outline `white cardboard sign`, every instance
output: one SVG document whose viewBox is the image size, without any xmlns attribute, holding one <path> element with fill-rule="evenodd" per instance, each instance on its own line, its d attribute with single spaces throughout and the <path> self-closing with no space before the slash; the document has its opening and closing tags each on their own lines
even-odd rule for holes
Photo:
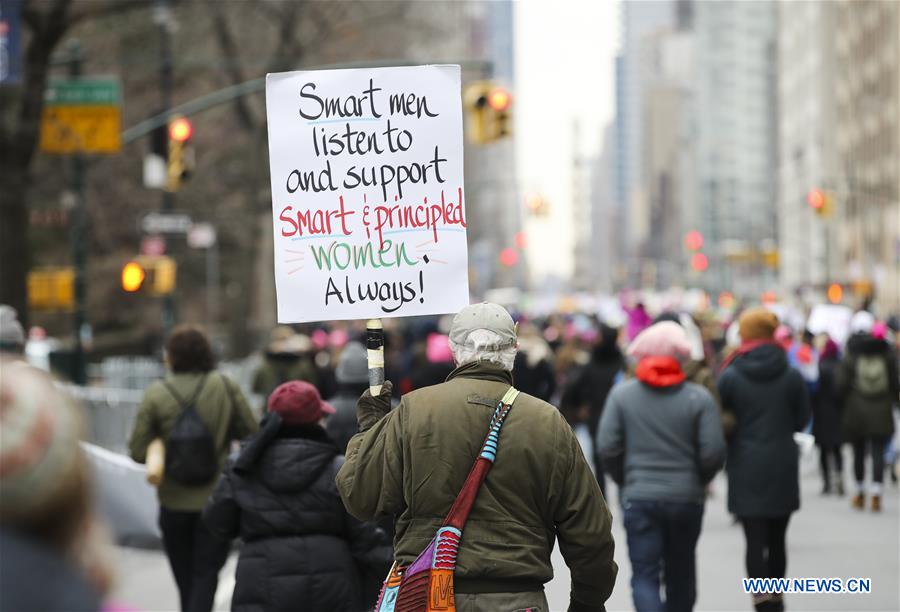
<svg viewBox="0 0 900 612">
<path fill-rule="evenodd" d="M 266 75 L 266 94 L 274 231 L 274 259 L 279 323 L 441 314 L 457 311 L 469 303 L 465 202 L 463 184 L 463 132 L 459 65 L 289 72 Z"/>
</svg>

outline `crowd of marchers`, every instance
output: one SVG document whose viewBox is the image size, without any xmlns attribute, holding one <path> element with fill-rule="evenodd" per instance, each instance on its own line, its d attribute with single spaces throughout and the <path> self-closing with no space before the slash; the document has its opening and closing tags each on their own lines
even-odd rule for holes
<svg viewBox="0 0 900 612">
<path fill-rule="evenodd" d="M 882 511 L 885 474 L 897 483 L 895 412 L 900 398 L 897 320 L 879 321 L 870 311 L 857 311 L 841 338 L 789 327 L 769 308 L 756 306 L 726 317 L 676 311 L 650 312 L 639 303 L 619 317 L 560 314 L 533 318 L 484 302 L 440 320 L 415 319 L 386 326 L 385 385 L 371 393 L 363 328 L 344 324 L 274 328 L 250 388 L 261 404 L 254 406 L 236 382 L 217 371 L 214 353 L 204 330 L 187 324 L 172 331 L 165 348 L 169 375 L 147 387 L 130 435 L 130 455 L 158 476 L 159 528 L 182 611 L 209 612 L 214 605 L 221 569 L 239 542 L 232 609 L 239 611 L 430 610 L 428 598 L 416 600 L 414 574 L 424 569 L 428 586 L 449 567 L 452 580 L 439 594 L 461 611 L 550 610 L 543 587 L 553 576 L 551 553 L 558 543 L 571 575 L 570 611 L 601 611 L 616 585 L 612 517 L 624 524 L 635 610 L 691 610 L 697 599 L 696 550 L 712 480 L 722 468 L 727 473 L 727 507 L 745 533 L 745 574 L 752 578 L 784 578 L 787 564 L 786 530 L 800 506 L 799 459 L 804 440 L 813 435 L 820 455 L 823 494 L 849 495 L 849 503 L 861 512 Z M 111 601 L 116 571 L 93 500 L 93 479 L 79 444 L 84 425 L 78 408 L 49 375 L 22 360 L 24 334 L 12 309 L 0 306 L 0 437 L 0 610 L 132 610 L 141 603 Z M 782 593 L 748 595 L 748 605 L 758 610 L 785 610 Z M 420 558 L 449 528 L 457 535 L 451 551 Z M 842 468 L 845 444 L 852 448 L 853 468 L 849 479 Z"/>
</svg>

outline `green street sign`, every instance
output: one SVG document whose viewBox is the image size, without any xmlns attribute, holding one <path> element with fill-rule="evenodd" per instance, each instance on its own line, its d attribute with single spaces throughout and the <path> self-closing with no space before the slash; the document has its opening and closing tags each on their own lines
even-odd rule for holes
<svg viewBox="0 0 900 612">
<path fill-rule="evenodd" d="M 95 105 L 108 106 L 119 106 L 121 102 L 120 84 L 117 78 L 75 78 L 73 79 L 57 79 L 49 81 L 45 94 L 45 104 L 49 106 L 91 106 Z"/>
</svg>

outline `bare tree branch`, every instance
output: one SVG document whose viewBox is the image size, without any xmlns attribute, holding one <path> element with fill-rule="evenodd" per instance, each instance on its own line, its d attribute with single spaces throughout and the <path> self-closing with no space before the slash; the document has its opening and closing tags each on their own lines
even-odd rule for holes
<svg viewBox="0 0 900 612">
<path fill-rule="evenodd" d="M 216 38 L 224 59 L 224 70 L 231 84 L 235 85 L 244 82 L 246 79 L 240 63 L 240 54 L 230 28 L 224 11 L 215 10 L 213 15 Z M 246 130 L 252 130 L 257 127 L 258 122 L 254 113 L 244 97 L 239 97 L 234 100 L 234 109 L 240 123 Z"/>
</svg>

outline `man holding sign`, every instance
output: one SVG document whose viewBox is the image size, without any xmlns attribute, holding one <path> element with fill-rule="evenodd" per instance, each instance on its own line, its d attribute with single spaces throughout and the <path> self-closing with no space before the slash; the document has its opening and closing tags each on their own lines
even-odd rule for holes
<svg viewBox="0 0 900 612">
<path fill-rule="evenodd" d="M 501 433 L 483 445 L 494 465 L 474 496 L 474 503 L 460 522 L 451 520 L 471 477 L 471 469 L 496 406 L 510 389 L 517 342 L 515 325 L 509 314 L 499 305 L 486 303 L 466 307 L 455 316 L 449 336 L 457 367 L 444 383 L 406 394 L 396 410 L 390 410 L 391 383 L 387 381 L 378 396 L 366 391 L 358 405 L 359 432 L 348 444 L 346 461 L 337 476 L 338 489 L 349 512 L 362 520 L 396 514 L 395 559 L 406 574 L 413 573 L 435 534 L 446 530 L 457 537 L 453 550 L 458 553 L 452 578 L 441 583 L 440 562 L 446 549 L 438 537 L 428 595 L 433 604 L 447 594 L 448 604 L 456 609 L 484 611 L 549 610 L 542 586 L 552 578 L 551 554 L 556 537 L 572 576 L 570 611 L 601 611 L 612 590 L 617 572 L 609 511 L 573 432 L 556 408 L 522 392 L 510 401 Z M 426 609 L 401 607 L 402 584 L 396 608 L 381 606 L 377 610 Z M 428 609 L 455 609 L 431 605 Z"/>
<path fill-rule="evenodd" d="M 357 407 L 360 433 L 352 438 L 336 482 L 347 509 L 359 518 L 396 514 L 395 564 L 376 605 L 379 612 L 424 612 L 428 610 L 548 610 L 542 586 L 552 578 L 551 552 L 557 536 L 573 578 L 571 610 L 603 610 L 616 578 L 610 514 L 573 433 L 554 406 L 513 389 L 511 372 L 517 347 L 516 328 L 507 311 L 493 303 L 469 306 L 464 188 L 460 67 L 456 66 L 413 67 L 285 73 L 267 76 L 267 102 L 275 246 L 275 269 L 279 323 L 368 318 L 370 388 Z M 421 389 L 404 397 L 397 410 L 390 411 L 391 382 L 384 380 L 379 318 L 458 312 L 449 335 L 457 368 L 442 385 Z"/>
</svg>

